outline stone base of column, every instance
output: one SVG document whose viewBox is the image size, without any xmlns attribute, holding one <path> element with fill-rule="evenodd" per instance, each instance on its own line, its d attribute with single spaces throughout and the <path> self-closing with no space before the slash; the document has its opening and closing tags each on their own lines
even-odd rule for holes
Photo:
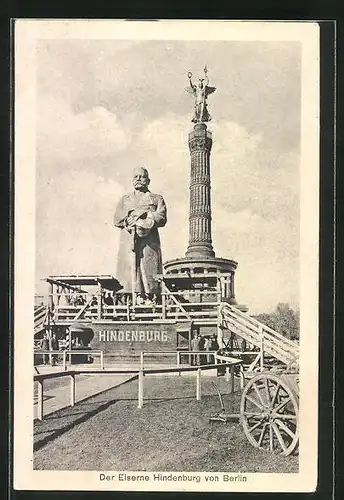
<svg viewBox="0 0 344 500">
<path fill-rule="evenodd" d="M 232 273 L 234 274 L 237 267 L 237 262 L 233 260 L 215 257 L 206 258 L 202 257 L 195 258 L 186 256 L 187 257 L 172 260 L 165 262 L 163 266 L 164 268 L 164 272 L 169 275 L 177 275 L 187 273 L 191 279 L 195 278 L 196 281 L 199 274 L 205 275 L 212 273 L 220 274 L 225 273 Z M 240 310 L 244 312 L 248 310 L 247 306 L 238 304 L 234 296 L 223 297 L 222 300 L 234 305 Z"/>
<path fill-rule="evenodd" d="M 199 245 L 189 245 L 189 246 L 185 254 L 186 258 L 213 258 L 215 257 L 215 253 L 211 246 Z"/>
</svg>

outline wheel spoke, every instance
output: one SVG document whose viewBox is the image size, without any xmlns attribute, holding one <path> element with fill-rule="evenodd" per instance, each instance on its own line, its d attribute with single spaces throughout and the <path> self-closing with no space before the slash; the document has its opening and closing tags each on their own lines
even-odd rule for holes
<svg viewBox="0 0 344 500">
<path fill-rule="evenodd" d="M 260 393 L 260 392 L 257 387 L 255 383 L 253 383 L 253 388 L 254 386 L 255 391 L 257 394 L 259 399 L 262 406 L 263 408 L 265 405 L 265 404 Z"/>
<path fill-rule="evenodd" d="M 280 410 L 290 402 L 291 402 L 291 399 L 288 395 L 288 398 L 287 398 L 283 401 L 275 408 L 275 412 L 278 412 Z"/>
<path fill-rule="evenodd" d="M 272 423 L 271 425 L 276 435 L 281 447 L 285 453 L 286 451 L 287 453 L 287 448 L 281 435 L 280 432 L 275 423 Z"/>
<path fill-rule="evenodd" d="M 269 385 L 269 381 L 268 378 L 265 378 L 265 384 L 267 399 L 267 404 L 269 405 L 271 401 L 271 397 Z"/>
<path fill-rule="evenodd" d="M 263 440 L 267 427 L 268 424 L 266 422 L 263 424 L 263 428 L 260 436 L 258 442 L 258 446 L 261 446 L 261 444 Z"/>
<path fill-rule="evenodd" d="M 264 419 L 260 419 L 260 421 L 255 424 L 250 428 L 248 428 L 248 432 L 250 432 L 250 433 L 258 427 L 260 426 L 263 420 Z"/>
<path fill-rule="evenodd" d="M 273 451 L 273 435 L 271 423 L 270 422 L 269 429 L 269 441 L 270 451 Z"/>
<path fill-rule="evenodd" d="M 255 417 L 257 418 L 261 418 L 261 413 L 254 412 L 256 413 L 250 412 L 244 412 L 241 414 L 247 417 L 247 418 L 251 418 Z"/>
<path fill-rule="evenodd" d="M 295 438 L 295 433 L 287 426 L 284 423 L 278 419 L 276 419 L 276 422 L 280 427 L 282 429 L 293 439 Z"/>
<path fill-rule="evenodd" d="M 246 399 L 250 401 L 252 403 L 257 407 L 262 410 L 263 410 L 263 406 L 261 405 L 260 404 L 256 399 L 251 396 L 250 397 L 247 393 L 246 398 Z"/>
<path fill-rule="evenodd" d="M 274 405 L 276 400 L 280 387 L 281 387 L 279 383 L 278 383 L 276 387 L 276 390 L 273 396 L 271 404 L 272 408 Z"/>
<path fill-rule="evenodd" d="M 296 420 L 297 418 L 298 417 L 294 414 L 283 414 L 275 412 L 275 416 L 279 418 L 280 419 Z"/>
</svg>

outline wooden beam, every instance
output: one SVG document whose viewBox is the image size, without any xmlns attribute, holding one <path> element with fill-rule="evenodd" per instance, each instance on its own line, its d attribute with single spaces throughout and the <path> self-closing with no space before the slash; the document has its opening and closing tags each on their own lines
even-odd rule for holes
<svg viewBox="0 0 344 500">
<path fill-rule="evenodd" d="M 94 297 L 96 297 L 96 294 L 93 294 L 89 299 L 81 308 L 77 314 L 73 319 L 72 321 L 75 321 L 79 319 L 81 315 L 86 309 L 90 304 Z"/>
<path fill-rule="evenodd" d="M 143 370 L 141 369 L 139 370 L 138 381 L 138 407 L 140 410 L 143 406 L 143 376 L 144 378 Z"/>
<path fill-rule="evenodd" d="M 201 370 L 199 367 L 196 374 L 196 400 L 199 401 L 201 400 Z"/>
<path fill-rule="evenodd" d="M 102 309 L 102 286 L 100 282 L 98 282 L 98 294 L 97 311 L 97 315 L 99 320 L 101 319 Z"/>
<path fill-rule="evenodd" d="M 80 290 L 80 288 L 76 286 L 66 283 L 57 279 L 47 278 L 45 278 L 44 281 L 46 281 L 50 284 L 53 284 L 57 286 L 61 286 L 70 290 L 75 291 L 82 293 L 87 293 L 86 291 Z"/>
<path fill-rule="evenodd" d="M 70 406 L 72 406 L 72 408 L 75 404 L 75 374 L 71 374 L 70 377 Z"/>
<path fill-rule="evenodd" d="M 161 296 L 162 302 L 162 318 L 165 319 L 166 317 L 166 290 L 165 283 L 162 281 L 161 285 L 162 289 L 162 298 Z"/>
<path fill-rule="evenodd" d="M 174 274 L 174 273 L 167 274 L 161 275 L 163 274 L 159 274 L 155 275 L 155 278 L 160 280 L 187 279 L 194 280 L 198 278 L 218 278 L 219 276 L 224 277 L 229 277 L 231 276 L 231 272 L 221 273 L 212 272 L 204 273 L 187 273 L 183 272 L 183 273 Z"/>
<path fill-rule="evenodd" d="M 37 380 L 38 388 L 38 397 L 37 412 L 38 410 L 37 417 L 40 420 L 44 419 L 43 418 L 43 380 Z"/>
</svg>

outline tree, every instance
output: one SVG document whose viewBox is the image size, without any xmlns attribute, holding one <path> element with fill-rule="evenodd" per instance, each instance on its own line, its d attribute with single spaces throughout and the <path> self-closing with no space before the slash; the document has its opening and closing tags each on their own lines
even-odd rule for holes
<svg viewBox="0 0 344 500">
<path fill-rule="evenodd" d="M 293 310 L 288 303 L 278 303 L 275 309 L 272 313 L 263 313 L 256 316 L 256 319 L 267 326 L 275 330 L 291 340 L 299 340 L 300 318 L 299 310 Z"/>
</svg>

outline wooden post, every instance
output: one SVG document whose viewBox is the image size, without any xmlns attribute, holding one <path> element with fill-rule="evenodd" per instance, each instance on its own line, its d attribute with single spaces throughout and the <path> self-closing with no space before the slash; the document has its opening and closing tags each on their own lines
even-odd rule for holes
<svg viewBox="0 0 344 500">
<path fill-rule="evenodd" d="M 50 327 L 48 331 L 49 347 L 49 351 L 53 350 L 52 349 L 52 328 Z M 49 363 L 52 367 L 52 354 L 49 353 Z"/>
<path fill-rule="evenodd" d="M 139 370 L 138 381 L 138 407 L 140 410 L 143 406 L 143 379 L 144 373 L 142 369 Z"/>
<path fill-rule="evenodd" d="M 72 408 L 75 404 L 75 374 L 71 374 L 70 377 L 70 406 L 72 406 Z"/>
<path fill-rule="evenodd" d="M 225 378 L 226 382 L 229 382 L 230 378 L 230 371 L 228 365 L 225 370 L 226 376 Z"/>
<path fill-rule="evenodd" d="M 136 291 L 133 291 L 132 294 L 132 300 L 131 309 L 129 304 L 129 316 L 132 321 L 135 321 L 136 317 L 136 316 L 137 298 L 138 294 Z M 131 314 L 130 311 L 130 309 L 131 310 Z"/>
<path fill-rule="evenodd" d="M 143 370 L 144 368 L 144 353 L 142 350 L 140 353 L 140 369 Z"/>
<path fill-rule="evenodd" d="M 217 302 L 220 303 L 222 299 L 221 288 L 220 276 L 218 276 L 217 279 L 216 287 L 217 295 Z"/>
<path fill-rule="evenodd" d="M 181 352 L 177 351 L 177 366 L 179 369 L 180 365 L 180 353 Z M 178 375 L 179 376 L 181 376 L 181 372 L 179 370 Z"/>
<path fill-rule="evenodd" d="M 199 401 L 201 400 L 201 369 L 199 368 L 197 369 L 196 380 L 196 400 Z"/>
<path fill-rule="evenodd" d="M 234 276 L 234 272 L 231 273 L 230 282 L 230 292 L 231 298 L 235 299 L 235 293 Z"/>
<path fill-rule="evenodd" d="M 49 285 L 49 307 L 51 311 L 53 310 L 54 306 L 54 298 L 53 296 L 54 290 L 53 286 L 54 287 L 53 283 L 50 282 Z"/>
<path fill-rule="evenodd" d="M 72 348 L 72 335 L 71 328 L 69 328 L 69 353 L 70 351 L 69 356 L 69 362 L 71 365 L 72 361 L 72 356 L 71 352 Z"/>
<path fill-rule="evenodd" d="M 235 391 L 235 367 L 233 364 L 230 368 L 231 387 L 231 393 L 234 393 Z"/>
<path fill-rule="evenodd" d="M 260 327 L 260 370 L 261 372 L 264 371 L 264 335 L 262 329 L 262 327 Z"/>
<path fill-rule="evenodd" d="M 242 365 L 240 365 L 240 386 L 241 390 L 243 390 L 245 385 L 245 379 L 244 370 Z"/>
<path fill-rule="evenodd" d="M 164 281 L 162 280 L 161 286 L 162 294 L 162 319 L 166 319 L 166 290 Z"/>
<path fill-rule="evenodd" d="M 100 369 L 103 370 L 104 370 L 104 352 L 102 351 L 100 351 Z"/>
<path fill-rule="evenodd" d="M 63 371 L 66 371 L 67 368 L 66 359 L 67 356 L 66 355 L 67 351 L 65 349 L 63 352 Z"/>
<path fill-rule="evenodd" d="M 222 318 L 221 305 L 220 304 L 216 307 L 218 308 L 217 313 L 217 339 L 219 346 L 220 349 L 223 348 L 223 337 L 222 322 Z"/>
<path fill-rule="evenodd" d="M 98 320 L 101 320 L 102 312 L 102 288 L 101 283 L 98 282 L 98 305 L 97 314 Z"/>
<path fill-rule="evenodd" d="M 192 365 L 193 357 L 192 359 L 192 354 L 190 354 L 190 353 L 192 349 L 192 339 L 193 331 L 192 324 L 190 324 L 189 337 L 188 341 L 189 339 L 188 345 L 189 343 L 189 349 L 188 360 L 190 365 Z"/>
<path fill-rule="evenodd" d="M 38 385 L 38 395 L 37 414 L 37 418 L 40 420 L 44 419 L 43 418 L 43 380 L 39 380 L 37 381 Z"/>
</svg>

